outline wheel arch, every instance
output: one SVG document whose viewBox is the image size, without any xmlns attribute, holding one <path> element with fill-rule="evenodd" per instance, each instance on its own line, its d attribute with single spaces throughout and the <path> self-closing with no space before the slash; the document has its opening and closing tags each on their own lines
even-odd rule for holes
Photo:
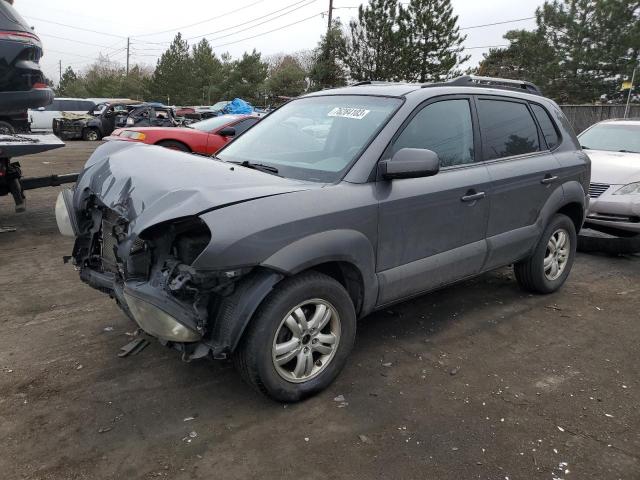
<svg viewBox="0 0 640 480">
<path fill-rule="evenodd" d="M 288 276 L 311 270 L 319 271 L 333 278 L 343 285 L 351 297 L 358 316 L 362 316 L 373 310 L 377 296 L 378 284 L 375 268 L 375 253 L 372 243 L 363 233 L 355 230 L 340 229 L 316 233 L 302 238 L 280 249 L 262 262 L 261 266 L 278 271 Z"/>
<path fill-rule="evenodd" d="M 155 142 L 154 145 L 158 146 L 162 146 L 164 145 L 160 145 L 164 142 L 171 142 L 178 143 L 182 145 L 187 148 L 189 152 L 193 152 L 194 151 L 189 144 L 188 144 L 182 140 L 174 139 L 164 138 Z M 169 147 L 164 147 L 167 148 Z"/>
</svg>

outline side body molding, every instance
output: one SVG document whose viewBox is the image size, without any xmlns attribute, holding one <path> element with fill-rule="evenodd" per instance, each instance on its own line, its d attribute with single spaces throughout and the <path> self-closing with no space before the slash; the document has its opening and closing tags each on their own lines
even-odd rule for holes
<svg viewBox="0 0 640 480">
<path fill-rule="evenodd" d="M 375 253 L 372 244 L 364 234 L 356 230 L 338 229 L 313 234 L 302 238 L 284 247 L 262 262 L 261 266 L 278 271 L 286 275 L 294 275 L 314 266 L 329 262 L 346 262 L 355 267 L 360 273 L 363 284 L 363 301 L 360 316 L 364 316 L 373 310 L 378 293 L 378 283 L 375 271 Z"/>
</svg>

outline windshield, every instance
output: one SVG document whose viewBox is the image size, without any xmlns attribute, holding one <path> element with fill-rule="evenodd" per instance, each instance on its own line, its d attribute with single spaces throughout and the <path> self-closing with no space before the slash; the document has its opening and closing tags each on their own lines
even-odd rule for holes
<svg viewBox="0 0 640 480">
<path fill-rule="evenodd" d="M 190 124 L 189 127 L 202 131 L 209 132 L 215 130 L 228 124 L 241 117 L 234 115 L 224 115 L 215 117 Z"/>
<path fill-rule="evenodd" d="M 259 163 L 277 168 L 279 174 L 285 177 L 322 182 L 333 182 L 339 179 L 382 127 L 401 103 L 401 99 L 382 97 L 345 95 L 308 97 L 292 101 L 269 115 L 218 154 L 224 161 Z"/>
<path fill-rule="evenodd" d="M 640 124 L 636 125 L 630 124 L 611 124 L 605 124 L 597 125 L 582 133 L 579 137 L 580 143 L 583 148 L 598 150 L 613 151 L 622 151 L 640 153 Z"/>
</svg>

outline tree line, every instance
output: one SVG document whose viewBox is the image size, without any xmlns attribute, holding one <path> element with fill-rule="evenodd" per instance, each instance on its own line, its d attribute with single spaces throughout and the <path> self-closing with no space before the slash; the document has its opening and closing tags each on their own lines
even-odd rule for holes
<svg viewBox="0 0 640 480">
<path fill-rule="evenodd" d="M 503 36 L 509 43 L 509 47 L 491 49 L 476 68 L 461 69 L 470 57 L 462 46 L 467 37 L 462 34 L 450 0 L 413 0 L 401 3 L 397 0 L 369 0 L 368 4 L 359 7 L 357 17 L 345 25 L 335 19 L 313 50 L 265 57 L 255 49 L 235 59 L 227 53 L 218 56 L 205 38 L 191 47 L 181 34 L 177 34 L 154 68 L 134 65 L 127 75 L 123 67 L 102 56 L 81 74 L 67 67 L 57 89 L 58 96 L 130 98 L 158 101 L 177 105 L 212 104 L 217 101 L 241 97 L 256 105 L 273 104 L 306 92 L 345 85 L 350 82 L 368 80 L 424 82 L 437 82 L 465 73 L 529 80 L 541 86 L 545 94 L 561 102 L 589 102 L 618 90 L 622 80 L 628 78 L 640 58 L 640 0 L 549 0 L 536 10 L 536 27 L 533 31 L 512 29 Z"/>
</svg>

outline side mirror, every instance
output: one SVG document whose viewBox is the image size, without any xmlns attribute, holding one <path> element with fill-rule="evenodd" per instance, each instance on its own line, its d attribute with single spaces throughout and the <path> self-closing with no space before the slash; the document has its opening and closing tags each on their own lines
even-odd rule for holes
<svg viewBox="0 0 640 480">
<path fill-rule="evenodd" d="M 380 167 L 382 176 L 386 179 L 415 178 L 433 176 L 439 172 L 440 162 L 438 155 L 433 151 L 425 149 L 408 148 L 404 148 L 396 152 L 391 159 L 380 161 Z"/>
<path fill-rule="evenodd" d="M 233 137 L 236 135 L 236 131 L 234 127 L 225 127 L 223 128 L 217 132 L 217 134 L 226 137 Z"/>
</svg>

